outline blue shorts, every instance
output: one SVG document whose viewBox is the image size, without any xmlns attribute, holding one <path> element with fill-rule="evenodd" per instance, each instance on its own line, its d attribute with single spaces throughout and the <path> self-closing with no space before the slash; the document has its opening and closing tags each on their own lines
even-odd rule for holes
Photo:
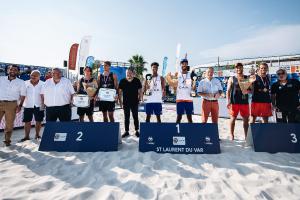
<svg viewBox="0 0 300 200">
<path fill-rule="evenodd" d="M 162 103 L 146 103 L 145 110 L 146 108 L 146 114 L 149 115 L 155 114 L 156 115 L 161 115 L 162 113 Z"/>
<path fill-rule="evenodd" d="M 193 113 L 193 102 L 177 102 L 176 105 L 177 114 L 180 115 L 186 114 L 188 115 L 192 115 Z"/>
</svg>

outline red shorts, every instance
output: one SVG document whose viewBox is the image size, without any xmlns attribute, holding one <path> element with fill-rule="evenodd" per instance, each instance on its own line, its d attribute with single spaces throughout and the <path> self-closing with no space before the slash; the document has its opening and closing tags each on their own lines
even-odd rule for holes
<svg viewBox="0 0 300 200">
<path fill-rule="evenodd" d="M 252 102 L 251 107 L 251 116 L 265 117 L 269 117 L 272 116 L 272 112 L 271 103 L 260 103 Z"/>
<path fill-rule="evenodd" d="M 249 117 L 250 114 L 249 109 L 249 104 L 231 104 L 231 106 L 229 110 L 229 114 L 234 117 L 237 117 L 240 112 L 240 114 L 243 118 L 244 117 Z"/>
</svg>

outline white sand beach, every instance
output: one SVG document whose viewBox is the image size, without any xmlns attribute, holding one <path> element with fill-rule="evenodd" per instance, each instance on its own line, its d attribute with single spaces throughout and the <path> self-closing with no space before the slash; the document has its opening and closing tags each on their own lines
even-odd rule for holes
<svg viewBox="0 0 300 200">
<path fill-rule="evenodd" d="M 244 147 L 242 124 L 239 120 L 236 125 L 236 141 L 229 141 L 228 124 L 228 119 L 220 119 L 219 130 L 221 141 L 221 154 L 215 155 L 190 155 L 158 154 L 154 152 L 142 153 L 138 152 L 138 138 L 131 136 L 125 139 L 118 152 L 74 153 L 42 152 L 38 151 L 38 142 L 33 140 L 22 143 L 15 143 L 24 136 L 22 128 L 13 132 L 13 145 L 9 147 L 0 146 L 0 199 L 84 199 L 123 199 L 127 200 L 142 199 L 163 199 L 167 200 L 186 199 L 282 199 L 293 200 L 300 199 L 300 154 L 278 153 L 274 154 L 254 152 L 252 148 Z M 161 119 L 165 122 L 174 122 L 176 117 L 175 106 L 167 106 Z M 115 114 L 116 121 L 120 122 L 123 131 L 123 110 L 117 110 Z M 100 113 L 95 113 L 96 121 L 102 121 Z M 139 113 L 140 120 L 145 121 L 145 113 Z M 193 116 L 194 122 L 200 122 L 200 116 Z M 3 140 L 3 132 L 0 132 L 0 139 Z M 34 129 L 32 129 L 32 138 L 34 135 Z"/>
</svg>

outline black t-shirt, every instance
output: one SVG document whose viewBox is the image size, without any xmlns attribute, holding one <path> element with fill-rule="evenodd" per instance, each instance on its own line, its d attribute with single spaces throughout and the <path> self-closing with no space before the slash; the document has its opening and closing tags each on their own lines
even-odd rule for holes
<svg viewBox="0 0 300 200">
<path fill-rule="evenodd" d="M 299 97 L 300 83 L 298 80 L 294 79 L 288 79 L 286 84 L 285 85 L 281 85 L 279 81 L 278 81 L 272 85 L 271 90 L 271 94 L 276 94 L 276 107 L 283 111 L 295 111 L 295 110 L 299 105 Z"/>
<path fill-rule="evenodd" d="M 119 89 L 121 89 L 123 93 L 123 104 L 126 105 L 133 105 L 138 104 L 139 101 L 138 96 L 139 92 L 137 91 L 142 88 L 142 86 L 140 81 L 138 78 L 134 77 L 132 81 L 130 82 L 125 78 L 120 81 L 119 85 Z"/>
<path fill-rule="evenodd" d="M 253 89 L 252 102 L 266 103 L 270 103 L 271 102 L 270 93 L 270 81 L 268 77 L 263 77 L 263 78 L 257 75 L 256 74 L 256 79 L 254 83 L 253 84 Z"/>
</svg>

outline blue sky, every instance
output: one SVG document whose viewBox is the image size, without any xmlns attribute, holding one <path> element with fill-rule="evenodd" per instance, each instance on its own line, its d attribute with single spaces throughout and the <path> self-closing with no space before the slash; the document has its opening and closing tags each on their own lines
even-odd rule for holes
<svg viewBox="0 0 300 200">
<path fill-rule="evenodd" d="M 0 0 L 0 22 L 1 26 L 0 37 L 0 61 L 49 66 L 61 66 L 64 59 L 68 59 L 69 47 L 75 42 L 80 43 L 81 38 L 86 35 L 92 35 L 90 54 L 101 60 L 126 61 L 133 55 L 137 53 L 142 54 L 149 63 L 156 61 L 162 63 L 164 55 L 169 58 L 168 69 L 174 68 L 177 42 L 181 44 L 181 57 L 187 52 L 191 66 L 217 60 L 217 55 L 222 59 L 300 53 L 300 1 L 294 0 L 181 0 L 84 0 L 66 0 L 62 1 L 56 0 L 29 0 L 25 1 L 17 0 Z"/>
</svg>

